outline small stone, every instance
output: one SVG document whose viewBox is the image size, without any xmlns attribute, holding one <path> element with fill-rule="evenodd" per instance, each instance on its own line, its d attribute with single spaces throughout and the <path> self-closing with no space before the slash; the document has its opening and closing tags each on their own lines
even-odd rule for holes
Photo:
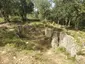
<svg viewBox="0 0 85 64">
<path fill-rule="evenodd" d="M 13 58 L 14 59 L 16 59 L 15 55 Z"/>
<path fill-rule="evenodd" d="M 29 42 L 26 42 L 27 45 Z"/>
</svg>

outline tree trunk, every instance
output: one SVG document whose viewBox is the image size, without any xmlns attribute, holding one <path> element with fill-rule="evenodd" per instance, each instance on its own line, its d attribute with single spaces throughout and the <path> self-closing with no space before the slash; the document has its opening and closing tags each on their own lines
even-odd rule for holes
<svg viewBox="0 0 85 64">
<path fill-rule="evenodd" d="M 65 25 L 64 23 L 65 27 L 67 27 L 68 20 L 69 19 L 65 18 Z"/>
<path fill-rule="evenodd" d="M 4 18 L 5 23 L 6 22 L 7 22 L 11 21 L 9 19 L 9 15 L 4 11 L 3 10 L 2 14 Z"/>
<path fill-rule="evenodd" d="M 6 22 L 9 22 L 9 16 L 7 16 L 9 15 L 5 16 L 5 18 L 4 18 Z"/>
<path fill-rule="evenodd" d="M 58 25 L 60 23 L 59 19 L 58 21 Z"/>
<path fill-rule="evenodd" d="M 44 20 L 47 21 L 46 17 Z"/>
<path fill-rule="evenodd" d="M 71 21 L 69 19 L 68 23 L 68 27 L 70 27 L 70 25 Z"/>
<path fill-rule="evenodd" d="M 75 25 L 75 29 L 78 30 L 79 22 L 76 22 Z"/>
<path fill-rule="evenodd" d="M 26 15 L 26 14 L 22 15 L 21 14 L 22 20 L 22 21 L 26 21 L 27 20 Z"/>
</svg>

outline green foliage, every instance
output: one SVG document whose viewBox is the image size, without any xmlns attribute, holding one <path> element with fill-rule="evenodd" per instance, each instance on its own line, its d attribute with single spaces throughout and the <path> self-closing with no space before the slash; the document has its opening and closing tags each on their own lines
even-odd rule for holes
<svg viewBox="0 0 85 64">
<path fill-rule="evenodd" d="M 0 9 L 1 13 L 5 20 L 6 21 L 10 21 L 9 18 L 9 16 L 14 15 L 20 15 L 22 18 L 22 20 L 26 20 L 26 17 L 27 13 L 31 13 L 33 11 L 34 5 L 31 0 L 17 0 L 19 1 L 15 0 L 0 0 Z"/>
<path fill-rule="evenodd" d="M 0 7 L 1 5 L 0 9 L 1 13 L 3 16 L 5 20 L 5 21 L 9 21 L 9 15 L 11 14 L 13 10 L 11 10 L 12 8 L 12 6 L 11 6 L 13 2 L 13 0 L 6 0 L 8 1 L 4 0 L 0 0 Z"/>
<path fill-rule="evenodd" d="M 66 49 L 62 47 L 59 47 L 55 49 L 55 53 L 66 53 Z"/>
<path fill-rule="evenodd" d="M 20 16 L 22 17 L 22 20 L 26 20 L 26 17 L 27 13 L 31 13 L 33 11 L 34 5 L 32 2 L 33 1 L 27 0 L 29 1 L 24 0 L 20 0 L 19 7 Z"/>
<path fill-rule="evenodd" d="M 4 22 L 4 18 L 0 18 L 0 22 Z"/>
<path fill-rule="evenodd" d="M 83 23 L 81 22 L 85 20 L 84 18 L 85 12 L 85 6 L 83 5 L 85 5 L 83 0 L 82 2 L 79 0 L 75 0 L 77 1 L 69 0 L 71 1 L 67 0 L 62 1 L 64 0 L 54 0 L 55 6 L 52 10 L 50 17 L 50 19 L 54 20 L 55 21 L 59 24 L 62 24 L 68 26 L 68 27 L 72 26 L 76 27 L 74 28 L 76 29 L 80 28 L 80 24 Z"/>
<path fill-rule="evenodd" d="M 39 15 L 40 19 L 47 19 L 47 16 L 49 16 L 50 8 L 51 5 L 50 4 L 48 0 L 40 0 L 42 1 L 38 0 L 36 0 L 34 1 L 35 7 L 36 8 L 37 8 L 39 12 Z"/>
<path fill-rule="evenodd" d="M 79 29 L 80 27 L 80 29 L 84 27 L 85 25 L 85 21 L 84 23 L 85 19 L 84 17 L 85 15 L 85 1 L 83 0 L 84 1 L 79 0 L 73 1 L 75 0 L 51 0 L 53 1 L 47 0 L 41 0 L 43 1 L 37 0 L 0 0 L 0 13 L 2 18 L 3 16 L 5 21 L 10 21 L 10 17 L 13 16 L 20 16 L 23 21 L 26 21 L 27 19 L 27 14 L 30 14 L 31 13 L 35 15 L 35 17 L 39 18 L 38 17 L 42 20 L 51 20 L 57 22 L 58 24 L 62 24 L 68 27 L 72 27 L 71 26 L 75 28 L 75 29 Z M 53 5 L 54 2 L 55 6 L 54 7 L 50 6 Z M 33 10 L 37 9 L 37 11 L 36 11 Z M 17 21 L 16 19 L 13 20 Z M 32 13 L 33 11 L 35 12 L 33 13 Z"/>
<path fill-rule="evenodd" d="M 20 16 L 11 16 L 10 21 L 11 21 L 14 22 L 12 21 L 16 22 L 21 21 L 21 20 Z"/>
</svg>

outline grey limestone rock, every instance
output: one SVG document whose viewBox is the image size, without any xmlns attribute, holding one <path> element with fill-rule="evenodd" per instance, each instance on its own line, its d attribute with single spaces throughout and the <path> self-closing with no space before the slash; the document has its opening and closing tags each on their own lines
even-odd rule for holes
<svg viewBox="0 0 85 64">
<path fill-rule="evenodd" d="M 69 35 L 65 35 L 63 39 L 60 41 L 60 45 L 58 46 L 63 47 L 66 49 L 66 50 L 71 56 L 72 57 L 76 56 L 78 51 L 79 51 L 79 47 L 76 43 L 75 39 L 71 36 Z"/>
<path fill-rule="evenodd" d="M 65 33 L 67 32 L 65 32 L 57 30 L 53 30 L 50 28 L 46 28 L 45 31 L 45 36 L 51 38 L 51 44 L 52 48 L 63 47 L 67 50 L 65 51 L 68 52 L 71 56 L 72 57 L 76 56 L 78 51 L 80 51 L 80 49 L 78 45 L 76 44 L 76 40 L 74 39 L 75 38 L 69 35 Z"/>
<path fill-rule="evenodd" d="M 58 38 L 58 33 L 59 32 L 55 31 L 52 38 L 51 44 L 52 48 L 55 48 L 59 46 L 59 38 L 58 40 L 59 36 Z"/>
<path fill-rule="evenodd" d="M 45 36 L 47 37 L 51 37 L 53 32 L 54 31 L 50 28 L 46 28 L 45 31 Z"/>
</svg>

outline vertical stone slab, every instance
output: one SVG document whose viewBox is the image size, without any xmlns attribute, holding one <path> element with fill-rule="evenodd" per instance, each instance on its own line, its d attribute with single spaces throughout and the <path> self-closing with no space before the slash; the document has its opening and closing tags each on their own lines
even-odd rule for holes
<svg viewBox="0 0 85 64">
<path fill-rule="evenodd" d="M 58 47 L 59 44 L 58 39 L 58 32 L 56 31 L 52 33 L 54 34 L 53 35 L 51 43 L 52 48 L 54 48 Z"/>
<path fill-rule="evenodd" d="M 64 32 L 60 32 L 59 41 L 59 47 L 63 47 L 66 48 L 67 44 L 65 41 L 66 41 L 66 38 L 65 38 L 67 34 Z"/>
<path fill-rule="evenodd" d="M 45 31 L 45 36 L 48 37 L 52 37 L 53 30 L 50 28 L 46 28 Z"/>
</svg>

